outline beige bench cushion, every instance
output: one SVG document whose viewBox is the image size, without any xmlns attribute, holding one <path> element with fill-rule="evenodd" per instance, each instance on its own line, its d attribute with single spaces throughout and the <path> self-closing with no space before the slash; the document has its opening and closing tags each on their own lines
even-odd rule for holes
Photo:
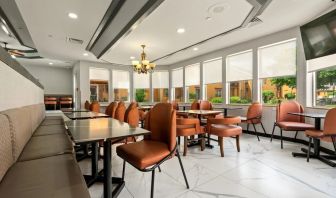
<svg viewBox="0 0 336 198">
<path fill-rule="evenodd" d="M 47 125 L 45 126 L 41 126 L 37 128 L 33 135 L 34 136 L 46 135 L 59 134 L 65 134 L 66 132 L 65 126 L 63 125 Z"/>
<path fill-rule="evenodd" d="M 18 161 L 25 161 L 29 160 L 42 158 L 67 153 L 73 153 L 73 146 L 71 141 L 69 137 L 65 134 L 53 134 L 55 135 L 36 136 L 32 137 L 28 143 L 27 143 L 20 156 Z"/>
<path fill-rule="evenodd" d="M 61 155 L 23 162 L 18 162 L 10 168 L 0 185 L 0 193 L 1 197 L 30 198 L 89 198 L 90 196 L 81 172 L 78 165 L 71 154 L 64 155 Z"/>
<path fill-rule="evenodd" d="M 6 115 L 9 119 L 10 127 L 12 138 L 13 149 L 13 153 L 15 161 L 19 156 L 24 147 L 30 138 L 32 134 L 32 122 L 31 122 L 29 110 L 26 108 L 15 108 L 17 109 L 12 109 L 1 112 L 1 113 Z"/>
<path fill-rule="evenodd" d="M 1 115 L 0 113 L 0 182 L 7 171 L 14 162 L 13 152 L 12 147 L 12 142 L 11 138 L 9 122 L 8 118 L 4 115 Z"/>
</svg>

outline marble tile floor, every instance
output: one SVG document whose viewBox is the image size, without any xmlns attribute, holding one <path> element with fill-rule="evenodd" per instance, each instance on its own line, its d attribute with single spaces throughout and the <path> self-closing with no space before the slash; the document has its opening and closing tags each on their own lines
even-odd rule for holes
<svg viewBox="0 0 336 198">
<path fill-rule="evenodd" d="M 237 153 L 235 145 L 235 139 L 226 138 L 224 142 L 225 150 L 224 149 L 225 157 L 221 159 L 218 146 L 216 142 L 212 142 L 215 147 L 202 152 L 199 147 L 190 148 L 187 156 L 182 158 L 191 189 L 186 189 L 183 177 L 178 161 L 176 157 L 167 161 L 161 166 L 162 172 L 157 172 L 155 176 L 155 197 L 162 198 L 178 197 L 179 198 L 213 198 L 232 197 L 236 198 L 259 197 L 275 197 L 284 198 L 292 197 L 313 198 L 336 197 L 336 169 L 326 165 L 319 161 L 312 159 L 308 164 L 304 158 L 293 158 L 291 152 L 300 150 L 304 145 L 289 142 L 285 142 L 284 149 L 280 149 L 280 140 L 275 140 L 271 143 L 268 138 L 262 138 L 259 143 L 256 137 L 251 135 L 243 134 L 241 141 L 241 152 Z M 150 198 L 151 173 L 145 173 L 138 171 L 127 163 L 125 180 L 126 186 L 118 197 L 125 198 L 133 197 L 138 198 Z M 121 176 L 122 164 L 122 160 L 113 153 L 112 158 L 112 175 Z M 92 198 L 98 198 L 102 197 L 103 188 L 102 184 L 97 183 L 89 188 L 90 193 Z M 90 159 L 79 162 L 83 173 L 90 173 Z M 99 160 L 99 166 L 102 167 L 102 160 Z M 115 144 L 112 149 L 115 151 Z"/>
</svg>

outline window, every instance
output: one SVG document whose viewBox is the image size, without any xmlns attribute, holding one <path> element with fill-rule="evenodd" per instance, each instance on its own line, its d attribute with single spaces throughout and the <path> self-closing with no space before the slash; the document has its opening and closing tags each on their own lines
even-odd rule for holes
<svg viewBox="0 0 336 198">
<path fill-rule="evenodd" d="M 97 68 L 91 68 L 89 69 L 90 87 L 90 101 L 107 102 L 109 101 L 109 88 L 108 90 L 109 78 L 110 74 L 109 70 L 105 69 Z"/>
<path fill-rule="evenodd" d="M 135 95 L 134 97 L 136 102 L 149 102 L 150 100 L 150 75 L 148 74 L 143 74 L 133 73 L 134 85 L 134 91 Z"/>
<path fill-rule="evenodd" d="M 153 96 L 154 102 L 166 102 L 168 101 L 168 97 L 169 79 L 169 72 L 167 71 L 154 71 L 156 72 L 152 73 L 152 78 Z"/>
<path fill-rule="evenodd" d="M 186 96 L 187 102 L 192 102 L 200 99 L 200 65 L 198 64 L 193 64 L 195 65 L 186 66 L 185 69 L 185 76 L 186 92 Z"/>
<path fill-rule="evenodd" d="M 172 70 L 172 99 L 178 102 L 182 102 L 184 101 L 183 94 L 183 68 L 180 68 Z"/>
<path fill-rule="evenodd" d="M 286 41 L 262 47 L 260 47 L 258 52 L 259 60 L 259 75 L 262 82 L 262 90 L 261 94 L 263 102 L 266 104 L 276 104 L 283 100 L 291 100 L 296 98 L 296 39 L 292 39 Z"/>
<path fill-rule="evenodd" d="M 247 51 L 241 52 L 227 56 L 226 61 L 226 66 L 227 70 L 226 72 L 227 76 L 227 80 L 229 88 L 229 104 L 248 104 L 252 102 L 252 80 L 253 72 L 252 74 L 253 68 L 253 58 L 252 49 Z"/>
<path fill-rule="evenodd" d="M 203 72 L 204 88 L 205 98 L 213 103 L 221 103 L 223 102 L 222 93 L 222 59 L 220 58 L 219 58 L 203 62 Z"/>
<path fill-rule="evenodd" d="M 129 77 L 129 73 L 128 71 L 124 71 L 114 70 L 112 74 L 113 74 L 113 83 L 112 85 L 114 89 L 114 101 L 129 101 L 129 90 L 130 84 Z"/>
</svg>

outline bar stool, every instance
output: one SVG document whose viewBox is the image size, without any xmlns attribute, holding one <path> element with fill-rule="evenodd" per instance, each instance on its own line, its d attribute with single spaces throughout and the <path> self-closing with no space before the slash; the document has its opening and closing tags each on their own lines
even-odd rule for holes
<svg viewBox="0 0 336 198">
<path fill-rule="evenodd" d="M 61 98 L 60 99 L 60 110 L 62 108 L 62 104 L 65 105 L 69 105 L 70 108 L 72 108 L 72 98 L 70 97 L 63 97 Z"/>
<path fill-rule="evenodd" d="M 49 105 L 53 105 L 54 106 L 54 110 L 56 110 L 57 104 L 57 98 L 53 97 L 45 97 L 45 98 L 44 102 L 46 106 Z"/>
</svg>

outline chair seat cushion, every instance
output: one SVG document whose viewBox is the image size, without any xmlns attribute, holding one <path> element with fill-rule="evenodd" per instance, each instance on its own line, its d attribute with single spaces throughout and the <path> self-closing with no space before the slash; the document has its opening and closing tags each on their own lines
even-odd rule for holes
<svg viewBox="0 0 336 198">
<path fill-rule="evenodd" d="M 280 122 L 276 123 L 278 126 L 284 130 L 291 131 L 303 131 L 311 129 L 315 129 L 315 127 L 313 125 L 305 123 L 297 122 Z"/>
<path fill-rule="evenodd" d="M 24 148 L 19 158 L 19 161 L 25 161 L 34 159 L 38 159 L 48 157 L 62 154 L 67 153 L 73 153 L 73 146 L 71 141 L 67 135 L 65 134 L 55 134 L 53 135 L 35 136 L 31 138 Z"/>
<path fill-rule="evenodd" d="M 142 170 L 157 163 L 161 160 L 163 159 L 170 154 L 170 152 L 167 144 L 161 142 L 146 140 L 138 142 L 119 146 L 118 146 L 116 150 L 118 156 L 119 156 L 123 159 L 137 168 Z"/>
<path fill-rule="evenodd" d="M 200 131 L 198 131 L 194 128 L 184 128 L 180 126 L 178 126 L 176 132 L 178 137 L 179 136 L 188 136 L 200 134 L 204 134 L 205 132 L 205 127 L 203 126 L 200 127 Z"/>
<path fill-rule="evenodd" d="M 46 135 L 59 134 L 64 134 L 66 133 L 66 129 L 65 129 L 64 125 L 44 125 L 46 126 L 41 126 L 37 128 L 33 135 L 34 136 Z"/>
<path fill-rule="evenodd" d="M 1 197 L 30 198 L 72 198 L 74 197 L 89 198 L 90 196 L 81 172 L 77 163 L 71 154 L 67 154 L 65 155 L 61 155 L 34 160 L 15 163 L 9 170 L 3 179 L 0 184 L 0 193 Z"/>
<path fill-rule="evenodd" d="M 319 139 L 326 142 L 332 142 L 332 135 L 325 135 L 322 130 L 306 130 L 305 132 L 306 136 Z M 335 140 L 336 140 L 336 135 L 333 135 Z"/>
<path fill-rule="evenodd" d="M 57 119 L 45 119 L 41 124 L 41 126 L 52 125 L 64 125 L 64 121 L 62 118 L 61 120 Z"/>
<path fill-rule="evenodd" d="M 220 137 L 225 137 L 236 136 L 242 134 L 242 128 L 240 126 L 234 125 L 212 125 L 210 129 L 210 134 L 216 135 Z"/>
</svg>

